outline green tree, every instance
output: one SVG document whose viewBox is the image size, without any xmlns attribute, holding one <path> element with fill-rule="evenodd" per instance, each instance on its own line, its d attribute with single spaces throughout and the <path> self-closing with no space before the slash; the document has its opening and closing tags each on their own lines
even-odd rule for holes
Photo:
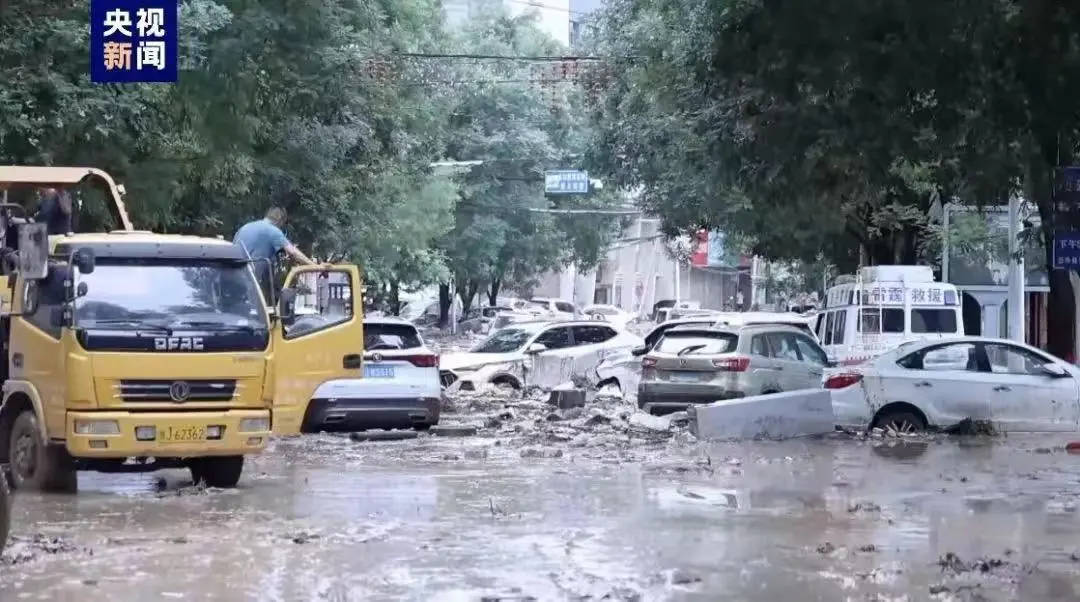
<svg viewBox="0 0 1080 602">
<path fill-rule="evenodd" d="M 602 127 L 591 154 L 594 162 L 625 184 L 642 187 L 644 206 L 662 215 L 670 232 L 706 226 L 752 235 L 757 252 L 776 258 L 812 259 L 819 251 L 845 271 L 862 260 L 877 263 L 916 262 L 923 237 L 933 233 L 928 215 L 935 203 L 950 199 L 973 204 L 1000 204 L 1019 191 L 1038 205 L 1048 237 L 1055 221 L 1050 196 L 1051 167 L 1075 156 L 1080 125 L 1074 102 L 1080 83 L 1061 74 L 1074 72 L 1080 61 L 1079 14 L 1061 5 L 1038 0 L 942 3 L 834 0 L 816 3 L 768 3 L 757 0 L 614 0 L 600 18 L 592 50 L 611 58 L 616 76 L 595 116 Z M 1071 348 L 1073 325 L 1071 294 L 1062 273 L 1051 277 L 1050 349 L 1061 356 Z"/>
</svg>

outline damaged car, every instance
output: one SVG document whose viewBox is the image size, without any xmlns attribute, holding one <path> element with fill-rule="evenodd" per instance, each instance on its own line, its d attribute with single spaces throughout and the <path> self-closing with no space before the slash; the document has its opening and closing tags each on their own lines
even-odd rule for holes
<svg viewBox="0 0 1080 602">
<path fill-rule="evenodd" d="M 642 374 L 637 397 L 638 406 L 646 412 L 661 414 L 682 410 L 694 404 L 708 404 L 716 401 L 791 391 L 822 388 L 822 374 L 828 363 L 826 354 L 809 335 L 794 327 L 784 325 L 764 324 L 743 326 L 714 326 L 708 327 L 685 325 L 670 329 L 641 360 Z"/>
<path fill-rule="evenodd" d="M 531 385 L 550 387 L 565 381 L 570 374 L 587 374 L 607 355 L 627 351 L 642 344 L 641 338 L 613 325 L 589 320 L 576 321 L 546 321 L 519 323 L 497 330 L 469 352 L 444 354 L 441 359 L 440 381 L 448 391 L 474 391 L 489 385 L 510 387 L 516 389 Z"/>
<path fill-rule="evenodd" d="M 964 421 L 989 422 L 997 432 L 1035 432 L 1076 431 L 1080 426 L 1080 369 L 1031 346 L 1009 340 L 975 337 L 909 342 L 858 367 L 827 377 L 825 387 L 832 390 L 834 412 L 838 425 L 857 429 L 880 428 L 902 433 L 913 433 L 930 429 L 947 429 Z"/>
<path fill-rule="evenodd" d="M 608 355 L 599 362 L 589 375 L 599 388 L 610 386 L 618 388 L 622 395 L 632 398 L 636 396 L 641 372 L 641 357 L 650 351 L 665 333 L 673 328 L 684 325 L 710 326 L 716 322 L 710 315 L 666 321 L 653 328 L 644 338 L 642 345 L 628 350 L 622 350 Z"/>
</svg>

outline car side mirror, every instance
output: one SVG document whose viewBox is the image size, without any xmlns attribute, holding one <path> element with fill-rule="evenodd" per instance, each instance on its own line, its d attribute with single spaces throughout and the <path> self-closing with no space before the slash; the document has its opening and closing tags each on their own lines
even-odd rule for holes
<svg viewBox="0 0 1080 602">
<path fill-rule="evenodd" d="M 649 350 L 648 346 L 642 345 L 632 349 L 631 352 L 632 356 L 636 356 L 634 357 L 645 355 Z"/>
<path fill-rule="evenodd" d="M 287 288 L 282 290 L 278 301 L 277 316 L 283 320 L 291 320 L 294 316 L 294 305 L 297 294 L 294 289 Z"/>
<path fill-rule="evenodd" d="M 1060 365 L 1052 363 L 1048 363 L 1040 366 L 1041 371 L 1048 376 L 1054 378 L 1061 378 L 1069 376 L 1069 372 Z"/>
<path fill-rule="evenodd" d="M 546 345 L 538 343 L 534 343 L 529 345 L 525 352 L 528 354 L 537 354 L 547 350 Z"/>
<path fill-rule="evenodd" d="M 96 258 L 93 250 L 88 248 L 80 248 L 73 253 L 73 263 L 81 274 L 90 274 L 94 272 L 96 262 Z"/>
</svg>

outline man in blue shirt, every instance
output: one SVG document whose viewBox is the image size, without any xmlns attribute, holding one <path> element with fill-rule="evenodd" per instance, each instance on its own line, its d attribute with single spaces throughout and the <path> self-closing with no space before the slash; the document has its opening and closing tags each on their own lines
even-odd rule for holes
<svg viewBox="0 0 1080 602">
<path fill-rule="evenodd" d="M 316 264 L 288 240 L 281 229 L 286 220 L 286 211 L 276 206 L 268 210 L 264 219 L 250 222 L 242 226 L 235 234 L 233 242 L 245 249 L 254 262 L 255 271 L 268 303 L 272 302 L 271 289 L 273 278 L 273 266 L 278 252 L 284 251 L 301 264 L 312 265 Z"/>
</svg>

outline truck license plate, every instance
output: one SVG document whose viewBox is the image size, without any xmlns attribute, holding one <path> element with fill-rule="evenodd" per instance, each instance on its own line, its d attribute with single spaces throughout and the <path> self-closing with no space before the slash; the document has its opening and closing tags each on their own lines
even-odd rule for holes
<svg viewBox="0 0 1080 602">
<path fill-rule="evenodd" d="M 160 429 L 159 438 L 163 442 L 167 443 L 174 442 L 178 442 L 201 441 L 206 439 L 206 431 L 205 427 L 199 426 L 190 426 L 188 427 L 167 427 Z"/>
<path fill-rule="evenodd" d="M 394 378 L 394 366 L 381 366 L 368 364 L 364 366 L 364 375 L 368 378 Z"/>
</svg>

